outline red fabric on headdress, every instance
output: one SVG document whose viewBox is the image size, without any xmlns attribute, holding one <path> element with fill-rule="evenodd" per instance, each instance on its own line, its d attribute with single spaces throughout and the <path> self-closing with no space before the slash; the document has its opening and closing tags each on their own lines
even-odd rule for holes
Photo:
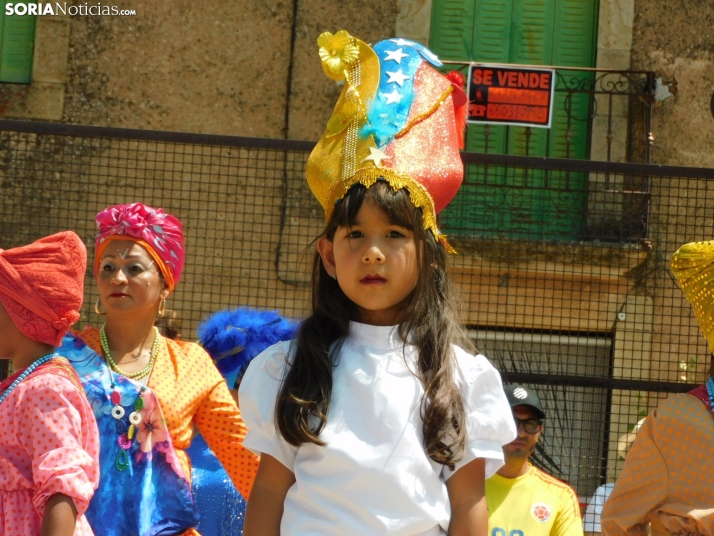
<svg viewBox="0 0 714 536">
<path fill-rule="evenodd" d="M 454 89 L 452 93 L 452 97 L 456 122 L 456 126 L 460 148 L 464 150 L 465 142 L 465 133 L 467 125 L 468 99 L 465 92 L 464 87 L 465 80 L 463 75 L 458 71 L 452 71 L 446 74 L 446 78 L 451 82 Z"/>
<path fill-rule="evenodd" d="M 170 290 L 179 282 L 184 265 L 185 255 L 182 223 L 172 215 L 163 212 L 161 208 L 156 209 L 139 203 L 112 206 L 97 214 L 96 220 L 99 231 L 95 244 L 94 276 L 98 273 L 102 253 L 109 242 L 118 239 L 134 240 L 147 250 L 156 261 Z"/>
<path fill-rule="evenodd" d="M 404 172 L 427 189 L 433 200 L 435 214 L 440 213 L 455 196 L 462 182 L 464 170 L 458 147 L 458 134 L 456 129 L 451 94 L 446 98 L 445 104 L 434 109 L 434 105 L 450 86 L 451 82 L 425 62 L 418 67 L 414 80 L 416 96 L 410 110 L 408 122 L 428 112 L 428 119 L 415 124 L 405 135 L 398 137 L 385 147 L 385 153 L 390 157 L 381 166 Z"/>
<path fill-rule="evenodd" d="M 66 231 L 40 239 L 28 245 L 7 250 L 0 250 L 0 300 L 13 322 L 24 335 L 36 341 L 58 346 L 71 325 L 80 318 L 79 310 L 83 300 L 83 286 L 87 261 L 86 246 L 74 232 Z"/>
</svg>

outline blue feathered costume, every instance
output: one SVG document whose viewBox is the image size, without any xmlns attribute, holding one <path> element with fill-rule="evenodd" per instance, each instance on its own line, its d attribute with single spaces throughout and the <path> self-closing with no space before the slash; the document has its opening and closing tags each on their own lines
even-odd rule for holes
<svg viewBox="0 0 714 536">
<path fill-rule="evenodd" d="M 198 331 L 201 344 L 216 362 L 217 367 L 225 378 L 230 389 L 236 389 L 251 360 L 268 347 L 276 343 L 294 338 L 298 323 L 286 319 L 274 311 L 263 311 L 242 307 L 214 313 L 199 324 Z M 200 518 L 197 529 L 204 536 L 229 536 L 242 535 L 246 503 L 233 485 L 228 476 L 202 437 L 198 435 L 193 440 L 188 453 L 192 462 L 192 487 Z"/>
</svg>

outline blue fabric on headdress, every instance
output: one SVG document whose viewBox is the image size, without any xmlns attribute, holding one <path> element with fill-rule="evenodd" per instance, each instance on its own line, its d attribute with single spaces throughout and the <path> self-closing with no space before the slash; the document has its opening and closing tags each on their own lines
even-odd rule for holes
<svg viewBox="0 0 714 536">
<path fill-rule="evenodd" d="M 236 378 L 245 371 L 251 360 L 268 347 L 279 342 L 294 338 L 298 326 L 296 322 L 285 319 L 275 311 L 263 311 L 245 307 L 240 307 L 235 309 L 218 311 L 200 323 L 197 330 L 202 346 L 216 362 L 217 367 L 231 388 L 235 385 Z"/>
<path fill-rule="evenodd" d="M 376 98 L 368 105 L 367 117 L 368 121 L 359 132 L 362 137 L 373 135 L 378 148 L 381 148 L 391 141 L 406 125 L 415 94 L 413 84 L 414 77 L 422 61 L 426 61 L 437 67 L 442 66 L 436 56 L 421 44 L 403 39 L 391 39 L 377 43 L 373 48 L 380 61 L 380 81 Z"/>
</svg>

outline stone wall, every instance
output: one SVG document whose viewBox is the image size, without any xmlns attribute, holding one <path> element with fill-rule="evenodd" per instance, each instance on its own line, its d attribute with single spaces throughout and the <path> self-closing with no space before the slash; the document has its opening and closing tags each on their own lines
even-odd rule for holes
<svg viewBox="0 0 714 536">
<path fill-rule="evenodd" d="M 251 136 L 317 139 L 341 88 L 325 78 L 317 61 L 315 40 L 320 33 L 344 28 L 370 43 L 398 34 L 424 43 L 428 42 L 432 0 L 399 0 L 330 2 L 326 0 L 270 0 L 258 3 L 242 0 L 201 5 L 185 0 L 117 0 L 118 8 L 136 10 L 136 16 L 59 16 L 38 18 L 33 82 L 29 87 L 0 83 L 0 115 L 16 118 L 60 120 L 68 123 Z M 675 4 L 628 0 L 600 0 L 597 67 L 616 69 L 654 70 L 665 82 L 676 80 L 677 94 L 655 108 L 653 161 L 662 164 L 714 167 L 714 121 L 708 108 L 714 87 L 714 51 L 711 46 L 714 5 L 706 0 L 678 0 Z M 602 158 L 604 119 L 598 115 L 593 135 L 594 159 Z M 614 160 L 621 160 L 623 143 L 614 143 Z M 615 117 L 620 123 L 625 120 L 624 112 Z"/>
<path fill-rule="evenodd" d="M 184 0 L 120 0 L 119 7 L 136 9 L 135 17 L 73 17 L 69 44 L 67 89 L 62 121 L 68 123 L 262 137 L 284 137 L 287 85 L 291 56 L 292 2 L 274 0 L 195 3 Z"/>
<path fill-rule="evenodd" d="M 710 111 L 710 101 L 714 91 L 714 3 L 707 0 L 677 0 L 673 2 L 654 2 L 639 0 L 635 2 L 631 67 L 636 70 L 652 70 L 665 80 L 677 79 L 677 94 L 675 98 L 665 101 L 655 110 L 653 129 L 655 137 L 653 152 L 653 163 L 714 168 L 714 119 Z"/>
</svg>

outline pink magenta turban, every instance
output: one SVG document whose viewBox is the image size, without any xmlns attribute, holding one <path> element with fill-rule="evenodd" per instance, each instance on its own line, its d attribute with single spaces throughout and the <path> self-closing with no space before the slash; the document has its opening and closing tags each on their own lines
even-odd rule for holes
<svg viewBox="0 0 714 536">
<path fill-rule="evenodd" d="M 83 300 L 83 285 L 87 262 L 86 246 L 74 232 L 66 231 L 43 238 L 26 246 L 0 251 L 0 300 L 15 326 L 30 339 L 58 347 L 70 326 L 80 318 L 79 310 Z"/>
<path fill-rule="evenodd" d="M 96 220 L 99 231 L 95 244 L 94 276 L 98 274 L 102 254 L 107 245 L 113 240 L 131 240 L 144 247 L 157 263 L 170 290 L 174 289 L 181 276 L 185 261 L 184 239 L 181 222 L 173 216 L 164 212 L 161 208 L 156 209 L 139 203 L 112 206 L 97 214 Z"/>
</svg>

